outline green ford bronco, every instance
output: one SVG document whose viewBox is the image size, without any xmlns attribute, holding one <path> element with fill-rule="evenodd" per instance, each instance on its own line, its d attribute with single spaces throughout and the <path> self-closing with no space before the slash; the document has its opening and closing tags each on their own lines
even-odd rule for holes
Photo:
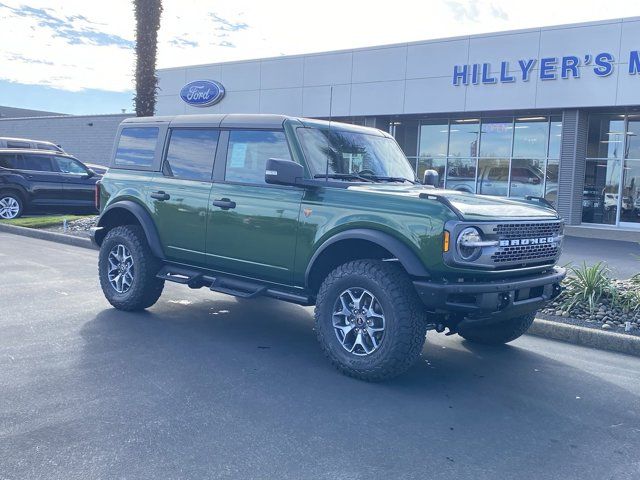
<svg viewBox="0 0 640 480">
<path fill-rule="evenodd" d="M 100 247 L 99 276 L 105 297 L 115 308 L 131 311 L 150 307 L 160 298 L 166 280 L 245 298 L 264 296 L 315 307 L 315 328 L 319 342 L 331 362 L 345 374 L 368 380 L 384 380 L 407 370 L 421 354 L 427 330 L 459 334 L 470 342 L 497 344 L 511 341 L 522 335 L 533 321 L 536 310 L 560 293 L 565 270 L 555 266 L 561 251 L 564 224 L 555 211 L 539 199 L 514 200 L 435 189 L 437 173 L 428 172 L 422 185 L 393 137 L 380 130 L 332 122 L 273 115 L 196 115 L 127 119 L 120 125 L 109 169 L 97 187 L 96 198 L 101 215 L 91 238 Z"/>
</svg>

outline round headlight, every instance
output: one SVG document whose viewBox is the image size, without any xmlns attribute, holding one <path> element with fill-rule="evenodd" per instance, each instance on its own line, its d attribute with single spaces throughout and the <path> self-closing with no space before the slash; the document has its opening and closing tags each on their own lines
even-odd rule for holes
<svg viewBox="0 0 640 480">
<path fill-rule="evenodd" d="M 473 260 L 479 256 L 482 248 L 477 244 L 482 241 L 482 238 L 479 231 L 475 228 L 471 227 L 467 227 L 460 232 L 457 239 L 457 247 L 458 253 L 463 260 L 469 261 Z"/>
</svg>

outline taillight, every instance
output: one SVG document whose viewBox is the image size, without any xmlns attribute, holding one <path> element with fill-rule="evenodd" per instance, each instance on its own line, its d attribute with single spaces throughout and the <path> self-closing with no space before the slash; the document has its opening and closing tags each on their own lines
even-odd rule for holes
<svg viewBox="0 0 640 480">
<path fill-rule="evenodd" d="M 100 211 L 100 185 L 101 185 L 100 181 L 97 181 L 95 185 L 94 199 L 94 203 L 97 211 Z"/>
</svg>

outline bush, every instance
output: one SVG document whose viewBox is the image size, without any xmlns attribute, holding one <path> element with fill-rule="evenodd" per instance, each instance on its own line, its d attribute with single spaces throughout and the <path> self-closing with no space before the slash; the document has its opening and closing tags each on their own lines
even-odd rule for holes
<svg viewBox="0 0 640 480">
<path fill-rule="evenodd" d="M 561 303 L 562 309 L 570 312 L 576 305 L 580 304 L 588 308 L 589 312 L 593 312 L 598 303 L 605 299 L 613 296 L 615 288 L 609 276 L 609 269 L 601 262 L 591 266 L 587 266 L 585 262 L 581 267 L 570 267 L 570 272 L 565 282 L 566 289 L 562 292 Z"/>
</svg>

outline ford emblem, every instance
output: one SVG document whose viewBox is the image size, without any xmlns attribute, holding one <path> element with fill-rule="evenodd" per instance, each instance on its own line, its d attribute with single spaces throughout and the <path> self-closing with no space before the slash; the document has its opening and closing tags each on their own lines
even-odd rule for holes
<svg viewBox="0 0 640 480">
<path fill-rule="evenodd" d="M 225 91 L 223 85 L 218 82 L 210 80 L 196 80 L 187 84 L 181 89 L 180 96 L 185 103 L 197 107 L 207 107 L 216 104 L 224 97 Z"/>
</svg>

